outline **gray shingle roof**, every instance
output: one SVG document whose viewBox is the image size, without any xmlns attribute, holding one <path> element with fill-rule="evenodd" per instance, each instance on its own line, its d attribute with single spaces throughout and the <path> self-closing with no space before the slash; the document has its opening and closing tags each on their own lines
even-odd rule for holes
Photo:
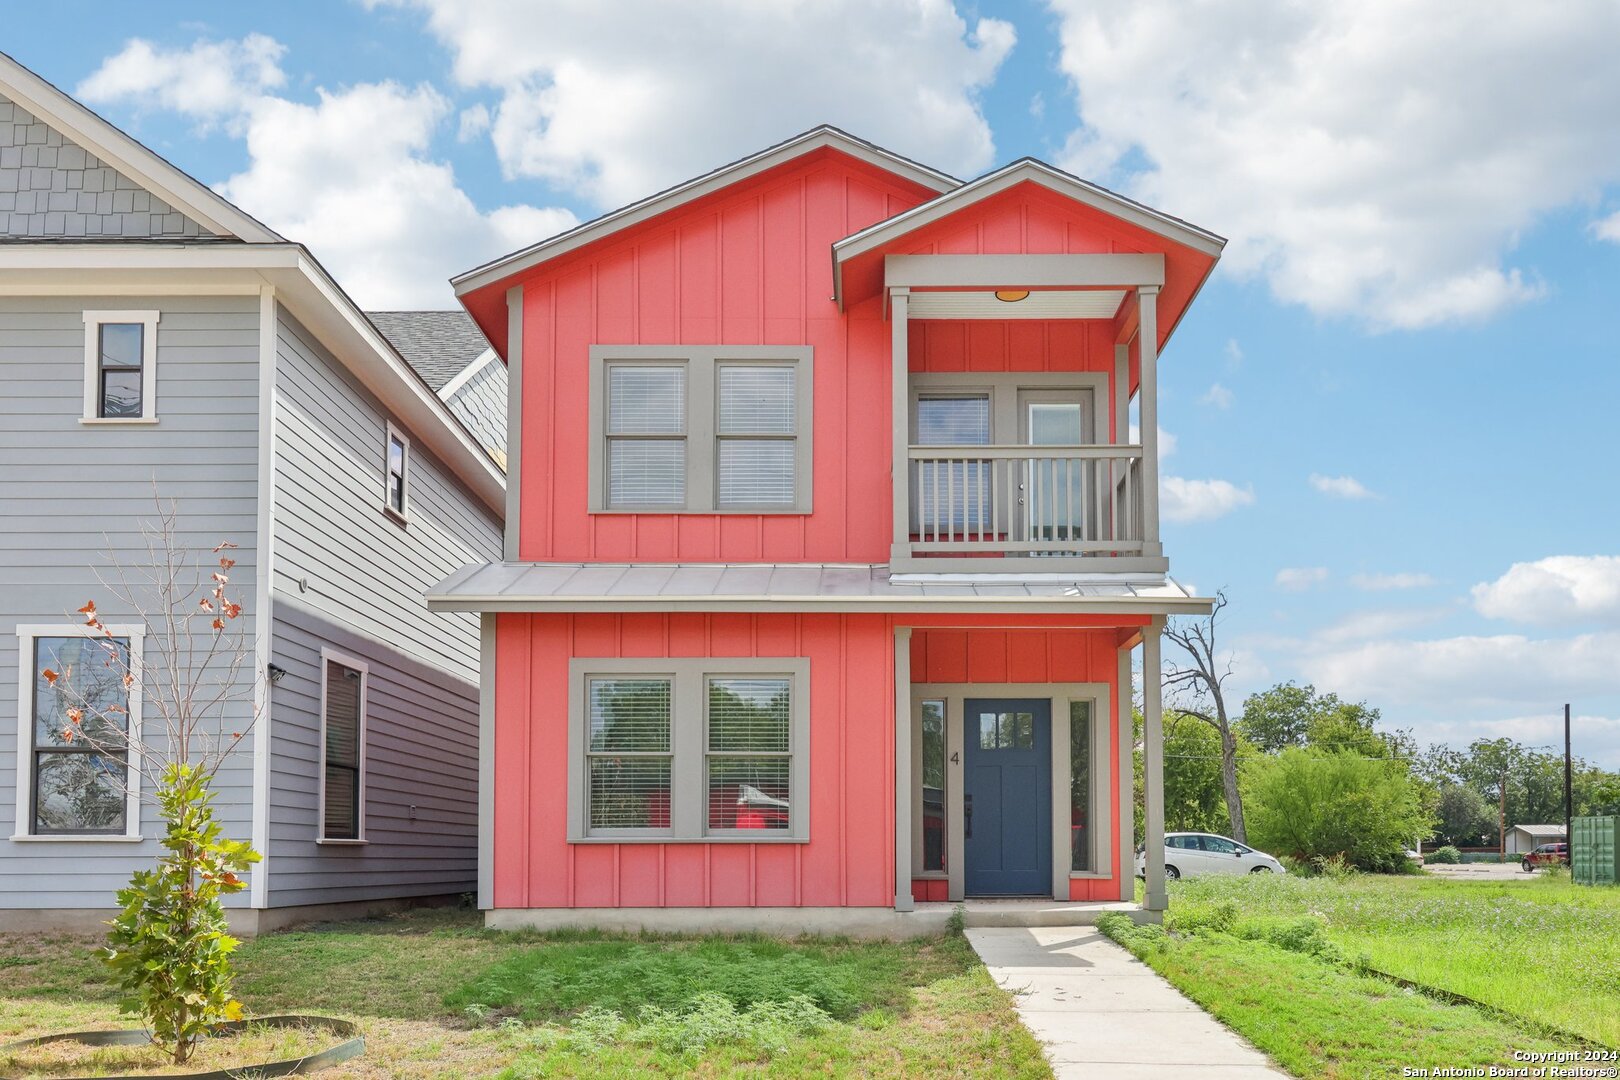
<svg viewBox="0 0 1620 1080">
<path fill-rule="evenodd" d="M 461 310 L 437 311 L 386 311 L 366 312 L 368 316 L 399 353 L 436 393 L 490 346 L 469 315 Z"/>
</svg>

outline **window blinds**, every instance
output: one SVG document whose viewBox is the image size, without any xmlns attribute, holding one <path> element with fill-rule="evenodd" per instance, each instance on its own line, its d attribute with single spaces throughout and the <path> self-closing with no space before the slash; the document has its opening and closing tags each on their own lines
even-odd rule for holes
<svg viewBox="0 0 1620 1080">
<path fill-rule="evenodd" d="M 686 499 L 686 371 L 682 365 L 637 366 L 617 364 L 608 367 L 608 500 L 612 506 L 681 506 Z"/>
<path fill-rule="evenodd" d="M 796 499 L 795 394 L 795 370 L 784 365 L 723 365 L 717 370 L 718 406 L 716 433 L 719 440 L 717 497 L 720 506 L 792 506 Z"/>
</svg>

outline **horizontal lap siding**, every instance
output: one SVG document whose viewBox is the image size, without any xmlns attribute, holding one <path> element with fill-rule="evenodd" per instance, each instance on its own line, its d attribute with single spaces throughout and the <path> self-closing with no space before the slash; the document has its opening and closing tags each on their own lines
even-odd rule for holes
<svg viewBox="0 0 1620 1080">
<path fill-rule="evenodd" d="M 474 887 L 476 856 L 478 616 L 430 613 L 423 602 L 423 590 L 468 563 L 500 558 L 499 523 L 407 429 L 410 440 L 406 525 L 383 512 L 386 411 L 284 310 L 278 318 L 276 507 L 274 524 L 276 620 L 272 656 L 288 672 L 272 690 L 275 729 L 270 778 L 270 906 L 279 906 L 466 892 Z M 367 711 L 366 847 L 317 846 L 320 680 L 319 657 L 322 643 L 371 664 Z"/>
<path fill-rule="evenodd" d="M 919 203 L 926 192 L 841 155 L 829 154 L 800 162 L 621 235 L 613 244 L 547 269 L 524 283 L 521 559 L 547 561 L 880 561 L 888 557 L 889 515 L 845 510 L 890 505 L 888 330 L 877 301 L 842 315 L 831 299 L 830 243 Z M 815 418 L 812 515 L 589 515 L 588 506 L 588 352 L 596 344 L 810 345 L 814 350 Z"/>
<path fill-rule="evenodd" d="M 772 906 L 887 906 L 892 903 L 893 809 L 892 628 L 886 616 L 696 614 L 502 615 L 497 620 L 494 848 L 494 905 L 498 908 Z M 805 656 L 810 661 L 810 839 L 804 844 L 567 844 L 567 781 L 568 663 L 572 657 L 660 657 L 669 656 Z"/>
<path fill-rule="evenodd" d="M 273 728 L 270 821 L 271 852 L 270 907 L 470 892 L 475 886 L 477 849 L 477 688 L 325 620 L 286 597 L 278 598 L 272 661 L 286 671 L 272 689 Z M 365 847 L 317 845 L 321 673 L 320 654 L 323 644 L 367 662 Z"/>
<path fill-rule="evenodd" d="M 115 602 L 97 574 L 112 579 L 112 560 L 131 570 L 150 559 L 140 525 L 155 518 L 159 498 L 176 502 L 182 541 L 203 553 L 225 539 L 237 543 L 231 589 L 245 607 L 244 640 L 251 649 L 255 600 L 259 302 L 257 297 L 125 297 L 0 297 L 0 908 L 111 908 L 115 890 L 159 854 L 153 806 L 142 804 L 143 843 L 9 842 L 16 829 L 19 651 L 17 624 L 72 624 L 76 609 L 93 598 L 108 622 L 135 622 L 134 611 Z M 157 425 L 83 425 L 85 310 L 159 310 L 157 347 Z M 218 777 L 216 809 L 228 834 L 246 840 L 251 830 L 252 738 L 250 734 Z M 230 728 L 247 726 L 251 709 L 243 702 L 232 707 Z M 161 729 L 162 721 L 149 704 L 144 715 L 148 736 Z M 238 674 L 246 695 L 252 662 Z M 155 658 L 156 641 L 147 636 L 147 659 Z M 245 893 L 228 899 L 244 906 Z"/>
<path fill-rule="evenodd" d="M 1120 793 L 1117 766 L 1121 735 L 1117 721 L 1119 631 L 1108 629 L 920 629 L 913 631 L 911 653 L 913 683 L 1107 683 L 1112 707 L 1108 716 L 1093 716 L 1093 722 L 1107 724 L 1109 734 L 1107 761 L 1094 762 L 1093 775 L 1108 777 L 1110 809 L 1117 807 Z M 1070 899 L 1118 899 L 1123 872 L 1114 811 L 1101 826 L 1109 830 L 1112 880 L 1083 879 L 1072 881 Z M 929 895 L 938 884 L 916 881 L 913 892 Z"/>
</svg>

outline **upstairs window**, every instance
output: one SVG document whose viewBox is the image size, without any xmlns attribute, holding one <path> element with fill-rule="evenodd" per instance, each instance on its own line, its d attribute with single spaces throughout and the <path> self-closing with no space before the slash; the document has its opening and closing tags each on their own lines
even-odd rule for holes
<svg viewBox="0 0 1620 1080">
<path fill-rule="evenodd" d="M 598 346 L 591 349 L 592 377 L 590 471 L 592 512 L 697 513 L 809 513 L 811 505 L 812 355 L 808 347 L 768 346 Z"/>
<path fill-rule="evenodd" d="M 155 311 L 88 311 L 84 313 L 85 337 L 85 380 L 83 421 L 92 423 L 155 422 L 156 370 L 156 336 L 159 313 Z"/>
<path fill-rule="evenodd" d="M 407 517 L 408 496 L 409 441 L 391 422 L 387 424 L 384 470 L 385 474 L 385 495 L 384 510 L 402 520 Z"/>
</svg>

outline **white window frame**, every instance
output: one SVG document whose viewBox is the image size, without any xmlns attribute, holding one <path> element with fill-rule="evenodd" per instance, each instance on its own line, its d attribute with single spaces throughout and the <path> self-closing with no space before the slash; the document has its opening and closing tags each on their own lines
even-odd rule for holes
<svg viewBox="0 0 1620 1080">
<path fill-rule="evenodd" d="M 383 511 L 401 523 L 408 523 L 410 507 L 411 439 L 392 420 L 387 420 L 385 427 L 383 462 Z M 403 447 L 401 496 L 403 505 L 397 509 L 391 503 L 392 488 L 389 462 L 392 445 L 396 439 Z"/>
<path fill-rule="evenodd" d="M 806 515 L 813 511 L 813 348 L 809 346 L 765 345 L 735 346 L 614 346 L 594 345 L 590 347 L 589 434 L 589 513 L 598 514 Z M 608 367 L 619 363 L 636 366 L 663 364 L 682 366 L 686 372 L 686 471 L 685 502 L 679 505 L 611 505 L 608 498 L 606 410 Z M 792 367 L 795 372 L 795 499 L 793 505 L 720 506 L 718 500 L 718 367 L 751 365 Z"/>
<path fill-rule="evenodd" d="M 571 658 L 569 670 L 568 803 L 568 842 L 573 843 L 661 842 L 668 843 L 803 843 L 809 841 L 810 755 L 810 663 L 805 657 L 697 657 L 687 658 Z M 712 678 L 781 676 L 790 680 L 790 804 L 788 829 L 710 829 L 707 824 L 707 686 Z M 661 829 L 593 829 L 588 826 L 588 686 L 595 678 L 633 678 L 668 679 L 671 683 L 671 763 L 670 828 Z"/>
<path fill-rule="evenodd" d="M 320 684 L 320 719 L 318 733 L 319 758 L 316 843 L 323 845 L 353 846 L 366 844 L 367 747 L 369 682 L 369 662 L 323 645 L 321 651 L 318 677 Z M 358 763 L 356 837 L 326 837 L 327 697 L 328 667 L 333 662 L 359 671 L 361 676 L 359 699 L 359 721 L 357 735 Z"/>
<path fill-rule="evenodd" d="M 138 744 L 141 738 L 141 673 L 145 626 L 140 624 L 106 624 L 106 633 L 88 628 L 83 624 L 66 623 L 62 624 L 23 624 L 16 628 L 19 644 L 16 813 L 12 841 L 56 843 L 138 842 L 143 839 L 140 830 L 140 771 L 126 764 L 126 819 L 124 832 L 103 834 L 34 833 L 32 808 L 34 777 L 34 690 L 38 672 L 34 670 L 37 638 L 82 636 L 88 638 L 114 637 L 128 639 L 130 664 L 137 678 L 129 690 L 128 729 L 131 742 Z"/>
<path fill-rule="evenodd" d="M 83 314 L 85 334 L 85 372 L 81 423 L 103 425 L 157 424 L 158 420 L 156 406 L 157 372 L 157 328 L 161 313 L 154 310 L 85 310 Z M 137 417 L 100 417 L 100 326 L 121 323 L 141 324 L 143 328 L 142 345 L 142 390 L 141 415 Z"/>
</svg>

